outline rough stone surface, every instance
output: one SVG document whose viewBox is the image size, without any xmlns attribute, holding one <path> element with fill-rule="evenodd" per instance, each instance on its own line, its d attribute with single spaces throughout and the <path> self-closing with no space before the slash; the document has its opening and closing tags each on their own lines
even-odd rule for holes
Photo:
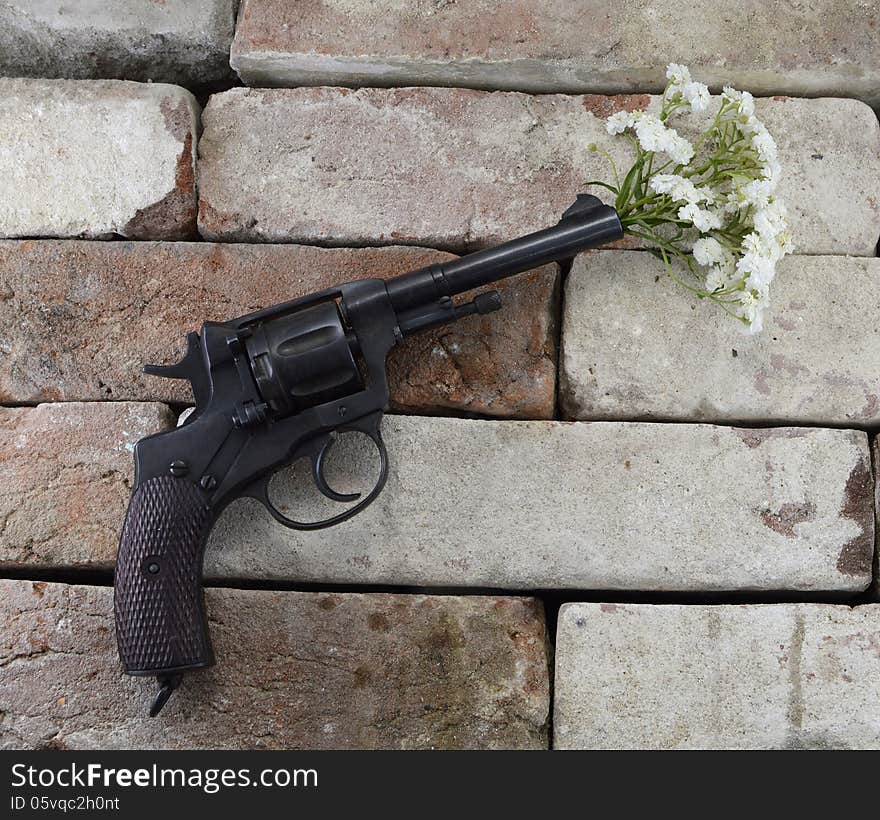
<svg viewBox="0 0 880 820">
<path fill-rule="evenodd" d="M 123 676 L 115 651 L 111 589 L 0 580 L 0 748 L 106 749 L 229 748 L 282 749 L 545 748 L 549 702 L 546 636 L 542 604 L 529 598 L 275 592 L 207 589 L 207 605 L 218 666 L 189 676 L 157 720 L 147 717 L 146 709 L 155 692 L 155 680 Z"/>
<path fill-rule="evenodd" d="M 880 520 L 880 482 L 876 478 L 877 465 L 880 464 L 880 440 L 875 436 L 872 443 L 873 451 L 873 462 L 875 473 L 875 544 L 873 581 L 870 590 L 870 596 L 873 601 L 880 601 L 880 524 L 876 523 Z"/>
<path fill-rule="evenodd" d="M 57 0 L 14 0 L 0 3 L 0 76 L 51 77 L 77 79 L 108 78 L 175 83 L 190 86 L 210 84 L 229 77 L 228 55 L 234 28 L 234 0 L 81 0 L 69 4 Z"/>
<path fill-rule="evenodd" d="M 502 14 L 493 0 L 452 3 L 360 2 L 329 0 L 290 3 L 285 0 L 244 0 L 230 60 L 244 81 L 253 85 L 450 85 L 517 90 L 615 93 L 662 89 L 665 64 L 672 61 L 690 64 L 700 77 L 717 85 L 733 81 L 760 94 L 854 96 L 880 104 L 880 14 L 875 3 L 828 0 L 806 4 L 771 0 L 747 0 L 733 4 L 715 0 L 643 2 L 624 0 L 611 6 L 599 0 L 519 0 L 506 4 Z"/>
<path fill-rule="evenodd" d="M 196 225 L 195 146 L 199 107 L 190 92 L 172 85 L 108 81 L 0 79 L 0 237 L 35 236 L 108 238 L 116 235 L 136 239 L 181 239 L 194 235 Z"/>
<path fill-rule="evenodd" d="M 176 361 L 185 349 L 185 333 L 198 328 L 203 320 L 224 320 L 347 280 L 371 276 L 386 277 L 451 257 L 419 248 L 325 249 L 315 247 L 189 243 L 32 241 L 0 241 L 0 402 L 115 399 L 192 401 L 185 384 L 142 375 L 142 364 Z M 471 317 L 447 327 L 409 339 L 388 358 L 393 401 L 396 410 L 540 418 L 552 417 L 555 405 L 557 272 L 552 266 L 499 282 L 504 308 L 495 314 Z"/>
<path fill-rule="evenodd" d="M 880 748 L 880 606 L 847 607 L 812 604 L 725 606 L 564 604 L 558 622 L 555 683 L 554 748 L 583 748 L 772 748 L 777 749 Z"/>
<path fill-rule="evenodd" d="M 327 532 L 294 532 L 278 526 L 254 500 L 239 500 L 224 512 L 210 539 L 205 568 L 208 577 L 258 577 L 300 581 L 494 587 L 709 591 L 738 590 L 863 591 L 870 583 L 873 548 L 873 487 L 867 436 L 855 431 L 796 428 L 748 429 L 683 425 L 485 421 L 388 416 L 383 427 L 392 465 L 386 489 L 374 504 L 357 517 Z M 272 485 L 270 496 L 289 515 L 313 521 L 339 511 L 337 502 L 320 502 L 302 462 Z M 377 471 L 367 448 L 340 441 L 326 469 L 329 482 L 343 492 L 362 489 Z"/>
<path fill-rule="evenodd" d="M 33 408 L 0 408 L 0 570 L 20 569 L 24 566 L 112 569 L 115 563 L 119 534 L 131 491 L 134 468 L 132 453 L 134 444 L 139 438 L 173 427 L 174 418 L 164 405 L 135 403 L 97 404 L 43 404 Z"/>
<path fill-rule="evenodd" d="M 560 403 L 566 417 L 586 419 L 663 419 L 761 423 L 770 422 L 876 426 L 880 421 L 880 336 L 875 318 L 880 312 L 880 259 L 793 256 L 782 261 L 771 291 L 771 307 L 762 333 L 748 337 L 714 304 L 694 297 L 663 274 L 663 265 L 647 253 L 604 251 L 579 255 L 566 282 L 560 374 Z"/>
<path fill-rule="evenodd" d="M 627 140 L 607 135 L 603 119 L 617 109 L 656 105 L 656 97 L 535 96 L 454 89 L 234 89 L 212 97 L 203 113 L 205 129 L 199 145 L 199 227 L 206 239 L 232 241 L 299 242 L 335 245 L 420 244 L 452 250 L 482 246 L 555 223 L 587 180 L 610 178 L 606 159 L 585 149 L 594 142 L 610 151 L 624 168 L 633 160 Z M 779 98 L 758 101 L 758 112 L 778 141 L 785 174 L 779 190 L 789 205 L 795 242 L 800 253 L 874 255 L 880 233 L 880 126 L 874 113 L 860 101 Z"/>
<path fill-rule="evenodd" d="M 302 582 L 491 587 L 707 591 L 734 590 L 860 592 L 870 584 L 874 536 L 872 475 L 865 433 L 802 428 L 742 429 L 684 425 L 483 421 L 390 415 L 383 424 L 392 469 L 383 495 L 360 516 L 327 532 L 300 533 L 283 529 L 252 500 L 238 500 L 222 514 L 209 541 L 204 572 L 209 579 L 271 579 Z M 130 446 L 136 438 L 171 423 L 162 406 L 92 403 L 9 410 L 1 455 L 5 459 L 2 567 L 19 569 L 110 568 L 129 492 Z M 286 514 L 313 521 L 340 511 L 340 506 L 319 496 L 303 463 L 273 481 L 271 496 Z M 376 477 L 375 457 L 362 441 L 342 437 L 332 451 L 326 470 L 329 483 L 343 492 L 362 489 Z"/>
</svg>

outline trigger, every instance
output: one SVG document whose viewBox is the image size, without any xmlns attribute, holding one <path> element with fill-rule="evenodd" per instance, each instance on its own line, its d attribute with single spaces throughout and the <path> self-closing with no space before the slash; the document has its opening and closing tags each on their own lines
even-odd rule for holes
<svg viewBox="0 0 880 820">
<path fill-rule="evenodd" d="M 326 455 L 330 450 L 335 440 L 333 436 L 328 436 L 326 442 L 312 459 L 312 473 L 314 481 L 317 487 L 323 495 L 332 500 L 342 503 L 349 503 L 355 501 L 361 497 L 361 493 L 355 493 L 347 494 L 338 492 L 329 486 L 324 475 L 324 467 Z"/>
</svg>

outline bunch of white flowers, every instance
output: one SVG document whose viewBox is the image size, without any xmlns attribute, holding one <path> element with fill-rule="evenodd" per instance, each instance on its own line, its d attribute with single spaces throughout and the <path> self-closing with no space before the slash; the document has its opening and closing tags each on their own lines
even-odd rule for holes
<svg viewBox="0 0 880 820">
<path fill-rule="evenodd" d="M 707 112 L 713 101 L 706 85 L 692 80 L 689 68 L 671 63 L 666 74 L 669 81 L 664 91 L 659 116 L 642 111 L 614 113 L 607 121 L 608 134 L 626 134 L 636 150 L 636 162 L 621 179 L 611 156 L 592 145 L 591 150 L 603 152 L 612 165 L 616 184 L 592 181 L 616 194 L 615 205 L 626 233 L 642 239 L 665 263 L 669 276 L 702 298 L 709 298 L 743 323 L 750 332 L 759 332 L 777 262 L 793 249 L 785 206 L 774 194 L 782 172 L 774 139 L 756 116 L 753 96 L 725 86 L 714 118 L 694 144 L 668 125 L 674 113 Z M 672 265 L 677 258 L 686 266 L 694 281 L 680 279 Z"/>
</svg>

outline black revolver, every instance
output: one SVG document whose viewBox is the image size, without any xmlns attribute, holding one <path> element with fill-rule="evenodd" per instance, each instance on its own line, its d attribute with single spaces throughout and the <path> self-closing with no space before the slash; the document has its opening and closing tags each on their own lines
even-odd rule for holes
<svg viewBox="0 0 880 820">
<path fill-rule="evenodd" d="M 244 495 L 260 500 L 275 519 L 289 528 L 311 530 L 338 524 L 366 508 L 383 489 L 389 465 L 379 426 L 390 397 L 385 365 L 388 352 L 408 336 L 476 313 L 484 314 L 502 307 L 497 291 L 485 292 L 465 304 L 456 304 L 451 297 L 622 237 L 617 211 L 589 195 L 579 195 L 557 226 L 446 263 L 436 264 L 387 280 L 369 279 L 344 284 L 223 323 L 206 322 L 199 333 L 189 333 L 185 358 L 172 366 L 146 366 L 145 373 L 190 381 L 196 409 L 178 429 L 140 439 L 135 448 L 135 485 L 121 536 L 116 567 L 114 608 L 119 652 L 126 674 L 158 677 L 160 688 L 149 712 L 155 717 L 178 685 L 184 672 L 213 665 L 214 659 L 208 631 L 201 581 L 204 550 L 211 528 L 226 504 Z M 316 487 L 330 499 L 352 505 L 326 520 L 300 523 L 285 516 L 269 499 L 269 481 L 275 473 L 302 458 L 309 458 Z M 348 430 L 368 435 L 378 450 L 380 471 L 374 488 L 365 495 L 339 493 L 329 486 L 324 474 L 325 460 L 337 434 Z"/>
</svg>

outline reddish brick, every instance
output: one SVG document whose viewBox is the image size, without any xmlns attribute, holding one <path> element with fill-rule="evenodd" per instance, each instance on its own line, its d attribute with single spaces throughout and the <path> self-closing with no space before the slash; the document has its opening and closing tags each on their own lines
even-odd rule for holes
<svg viewBox="0 0 880 820">
<path fill-rule="evenodd" d="M 876 36 L 880 18 L 876 3 L 845 0 L 815 0 L 808 4 L 774 0 L 693 0 L 652 0 L 649 7 L 641 3 L 572 2 L 568 0 L 508 0 L 501 11 L 496 0 L 459 2 L 403 3 L 398 0 L 328 2 L 324 0 L 243 0 L 230 60 L 244 81 L 250 85 L 455 86 L 547 92 L 626 92 L 663 89 L 665 62 L 688 63 L 705 82 L 741 84 L 759 95 L 783 94 L 808 96 L 859 97 L 873 104 L 880 102 L 880 39 Z"/>
<path fill-rule="evenodd" d="M 0 569 L 43 568 L 51 567 L 113 569 L 119 534 L 130 494 L 134 469 L 132 451 L 137 439 L 173 427 L 173 414 L 162 404 L 124 403 L 65 403 L 40 405 L 34 408 L 0 408 Z"/>
<path fill-rule="evenodd" d="M 332 249 L 298 246 L 238 245 L 175 243 L 8 241 L 0 244 L 0 402 L 113 399 L 191 401 L 183 384 L 142 375 L 141 364 L 174 361 L 183 351 L 185 334 L 207 320 L 223 320 L 347 280 L 373 276 L 388 277 L 450 256 L 420 248 Z M 555 388 L 557 272 L 552 266 L 509 279 L 498 286 L 506 307 L 488 316 L 476 316 L 407 341 L 390 355 L 389 366 L 394 408 L 410 411 L 467 413 L 501 417 L 547 418 L 553 415 Z"/>
<path fill-rule="evenodd" d="M 110 588 L 0 580 L 0 747 L 66 749 L 215 749 L 283 749 L 546 748 L 549 705 L 548 654 L 543 608 L 530 598 L 276 592 L 227 589 L 207 589 L 207 608 L 218 665 L 187 677 L 157 720 L 147 716 L 147 707 L 155 693 L 155 680 L 123 676 L 116 653 Z"/>
</svg>

